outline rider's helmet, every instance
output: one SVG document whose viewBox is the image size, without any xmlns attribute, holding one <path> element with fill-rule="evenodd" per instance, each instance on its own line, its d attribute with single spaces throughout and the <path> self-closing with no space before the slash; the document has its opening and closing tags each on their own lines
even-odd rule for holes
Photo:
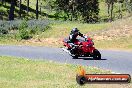
<svg viewBox="0 0 132 88">
<path fill-rule="evenodd" d="M 78 34 L 79 31 L 78 28 L 73 28 L 71 32 L 74 34 Z"/>
</svg>

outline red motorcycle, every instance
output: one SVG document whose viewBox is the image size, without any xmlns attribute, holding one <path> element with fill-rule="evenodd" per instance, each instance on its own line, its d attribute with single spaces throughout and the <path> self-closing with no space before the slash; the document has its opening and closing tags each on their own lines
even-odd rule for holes
<svg viewBox="0 0 132 88">
<path fill-rule="evenodd" d="M 92 57 L 97 60 L 101 59 L 101 55 L 99 51 L 94 47 L 94 43 L 90 37 L 86 37 L 88 38 L 79 38 L 75 40 L 74 45 L 75 46 L 71 46 L 71 45 L 68 41 L 70 40 L 67 38 L 66 37 L 63 41 L 63 45 L 64 43 L 65 48 L 63 48 L 63 50 L 69 53 L 73 58 L 84 57 Z"/>
</svg>

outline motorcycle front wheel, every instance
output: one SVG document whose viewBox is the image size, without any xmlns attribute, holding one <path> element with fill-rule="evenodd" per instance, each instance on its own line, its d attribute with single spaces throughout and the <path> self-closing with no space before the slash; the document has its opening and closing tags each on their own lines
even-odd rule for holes
<svg viewBox="0 0 132 88">
<path fill-rule="evenodd" d="M 73 57 L 73 59 L 78 59 L 78 55 L 76 55 L 71 57 Z"/>
<path fill-rule="evenodd" d="M 93 51 L 93 58 L 97 60 L 100 60 L 101 59 L 101 55 L 99 51 L 96 49 Z"/>
</svg>

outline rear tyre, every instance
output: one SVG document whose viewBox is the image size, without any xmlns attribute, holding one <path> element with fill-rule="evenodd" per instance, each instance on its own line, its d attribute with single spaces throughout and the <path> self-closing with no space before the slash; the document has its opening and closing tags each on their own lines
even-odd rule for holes
<svg viewBox="0 0 132 88">
<path fill-rule="evenodd" d="M 99 51 L 96 49 L 93 51 L 93 58 L 97 60 L 100 60 L 101 59 L 101 55 Z"/>
</svg>

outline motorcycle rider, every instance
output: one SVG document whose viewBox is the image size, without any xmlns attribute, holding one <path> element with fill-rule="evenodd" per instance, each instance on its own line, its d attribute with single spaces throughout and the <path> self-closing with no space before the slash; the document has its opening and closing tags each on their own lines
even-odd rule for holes
<svg viewBox="0 0 132 88">
<path fill-rule="evenodd" d="M 76 40 L 77 36 L 82 36 L 80 37 L 86 38 L 86 36 L 85 36 L 81 33 L 79 32 L 78 28 L 73 28 L 71 31 L 70 35 L 69 36 L 69 41 L 68 42 L 72 48 L 76 45 L 74 44 Z"/>
</svg>

